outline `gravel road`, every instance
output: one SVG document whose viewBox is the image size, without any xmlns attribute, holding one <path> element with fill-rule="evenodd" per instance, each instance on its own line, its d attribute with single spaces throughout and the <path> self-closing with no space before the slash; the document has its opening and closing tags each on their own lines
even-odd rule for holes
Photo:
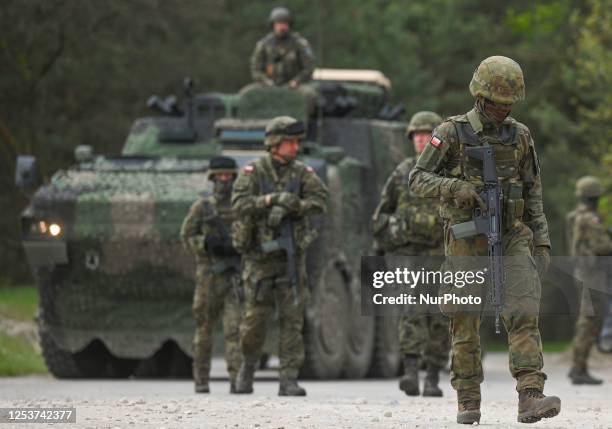
<svg viewBox="0 0 612 429">
<path fill-rule="evenodd" d="M 420 428 L 461 427 L 454 423 L 456 408 L 455 397 L 446 373 L 442 378 L 444 399 L 409 398 L 397 389 L 397 380 L 359 380 L 307 381 L 301 382 L 308 392 L 307 398 L 278 398 L 274 371 L 259 372 L 253 395 L 229 395 L 223 360 L 214 359 L 212 393 L 208 395 L 194 395 L 191 380 L 57 380 L 49 376 L 0 378 L 0 407 L 76 407 L 77 423 L 61 426 L 72 428 L 329 428 Z M 567 380 L 567 359 L 563 354 L 545 356 L 545 370 L 548 374 L 546 393 L 559 395 L 563 401 L 560 416 L 537 423 L 537 427 L 576 428 L 612 428 L 612 356 L 598 356 L 592 370 L 605 379 L 605 385 L 597 387 L 574 387 Z M 485 382 L 483 386 L 482 425 L 504 428 L 526 426 L 516 423 L 517 395 L 507 368 L 507 356 L 503 353 L 488 353 L 485 362 Z M 44 424 L 17 424 L 18 428 L 42 428 Z M 0 423 L 0 429 L 12 426 Z"/>
</svg>

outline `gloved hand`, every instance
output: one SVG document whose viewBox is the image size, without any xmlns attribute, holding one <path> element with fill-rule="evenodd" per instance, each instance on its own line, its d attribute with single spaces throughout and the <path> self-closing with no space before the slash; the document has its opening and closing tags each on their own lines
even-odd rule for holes
<svg viewBox="0 0 612 429">
<path fill-rule="evenodd" d="M 284 207 L 279 205 L 274 205 L 269 213 L 267 221 L 268 226 L 273 227 L 277 227 L 281 223 L 283 218 L 288 214 L 288 210 Z"/>
<path fill-rule="evenodd" d="M 298 212 L 300 209 L 300 198 L 296 195 L 292 193 L 288 192 L 281 192 L 274 195 L 272 199 L 272 204 L 280 205 L 286 208 L 290 212 Z"/>
<path fill-rule="evenodd" d="M 475 186 L 469 182 L 461 180 L 458 180 L 451 185 L 450 190 L 452 196 L 458 208 L 465 210 L 473 209 L 475 200 L 483 211 L 486 209 L 486 204 L 478 194 L 476 191 Z"/>
<path fill-rule="evenodd" d="M 536 246 L 533 252 L 533 256 L 536 263 L 536 266 L 540 280 L 543 281 L 547 271 L 550 264 L 550 249 L 546 246 Z"/>
</svg>

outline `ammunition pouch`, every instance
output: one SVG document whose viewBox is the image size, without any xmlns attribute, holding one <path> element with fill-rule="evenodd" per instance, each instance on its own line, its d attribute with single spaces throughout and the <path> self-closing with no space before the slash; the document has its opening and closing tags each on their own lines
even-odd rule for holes
<svg viewBox="0 0 612 429">
<path fill-rule="evenodd" d="M 518 182 L 513 183 L 509 183 L 505 190 L 504 196 L 503 225 L 504 229 L 508 230 L 513 226 L 516 221 L 521 221 L 524 213 L 525 202 L 522 196 L 522 192 L 523 188 L 522 183 Z"/>
<path fill-rule="evenodd" d="M 240 253 L 244 253 L 251 248 L 253 244 L 255 228 L 252 221 L 249 219 L 243 220 L 237 219 L 232 223 L 231 232 L 232 240 L 232 244 L 236 251 Z"/>
</svg>

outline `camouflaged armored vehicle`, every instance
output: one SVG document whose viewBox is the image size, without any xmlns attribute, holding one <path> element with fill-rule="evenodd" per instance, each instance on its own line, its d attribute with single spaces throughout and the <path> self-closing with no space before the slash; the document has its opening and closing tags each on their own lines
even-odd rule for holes
<svg viewBox="0 0 612 429">
<path fill-rule="evenodd" d="M 305 336 L 307 355 L 302 376 L 317 378 L 379 376 L 394 376 L 398 371 L 397 325 L 384 318 L 361 317 L 359 285 L 360 257 L 369 253 L 371 244 L 369 221 L 385 179 L 405 155 L 404 124 L 395 120 L 401 111 L 388 105 L 390 82 L 377 71 L 320 69 L 315 72 L 316 106 L 300 92 L 285 88 L 256 88 L 237 94 L 206 93 L 192 96 L 189 84 L 185 100 L 150 98 L 149 105 L 159 114 L 138 119 L 131 128 L 120 156 L 95 156 L 88 147 L 76 148 L 77 165 L 54 174 L 49 183 L 37 189 L 22 217 L 23 244 L 40 289 L 39 325 L 43 355 L 51 372 L 58 377 L 117 377 L 138 374 L 161 376 L 189 375 L 194 325 L 191 310 L 194 282 L 194 260 L 182 249 L 179 237 L 180 224 L 197 195 L 213 189 L 207 178 L 208 158 L 221 154 L 234 157 L 241 166 L 263 154 L 264 128 L 270 117 L 287 114 L 305 120 L 308 134 L 302 145 L 301 159 L 314 168 L 329 188 L 331 198 L 320 236 L 309 252 L 311 300 L 306 312 Z M 22 187 L 30 186 L 35 174 L 34 159 L 23 158 L 18 161 L 17 180 Z"/>
</svg>

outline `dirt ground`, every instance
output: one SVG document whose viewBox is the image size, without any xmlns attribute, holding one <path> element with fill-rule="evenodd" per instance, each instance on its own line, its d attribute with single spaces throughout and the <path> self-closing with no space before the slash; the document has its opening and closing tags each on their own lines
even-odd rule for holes
<svg viewBox="0 0 612 429">
<path fill-rule="evenodd" d="M 442 376 L 442 385 L 445 395 L 442 399 L 410 398 L 398 390 L 396 379 L 302 381 L 309 394 L 304 398 L 277 397 L 276 373 L 270 370 L 259 373 L 253 395 L 230 395 L 223 360 L 215 359 L 213 366 L 214 380 L 211 384 L 212 394 L 195 396 L 191 380 L 57 380 L 49 376 L 37 376 L 0 379 L 0 407 L 76 407 L 77 423 L 63 426 L 78 428 L 326 428 L 430 428 L 459 427 L 455 422 L 456 403 L 454 393 L 448 381 L 448 373 Z M 605 385 L 596 387 L 574 387 L 567 380 L 567 355 L 554 354 L 545 356 L 545 369 L 548 379 L 545 393 L 559 395 L 563 401 L 560 416 L 534 424 L 539 427 L 572 428 L 612 428 L 612 356 L 596 356 L 592 371 L 605 379 Z M 503 353 L 488 353 L 485 362 L 485 381 L 483 385 L 482 426 L 505 428 L 526 426 L 516 423 L 517 395 L 507 368 L 507 356 Z M 44 424 L 17 424 L 19 428 L 42 428 Z M 11 426 L 2 423 L 2 428 Z"/>
</svg>

